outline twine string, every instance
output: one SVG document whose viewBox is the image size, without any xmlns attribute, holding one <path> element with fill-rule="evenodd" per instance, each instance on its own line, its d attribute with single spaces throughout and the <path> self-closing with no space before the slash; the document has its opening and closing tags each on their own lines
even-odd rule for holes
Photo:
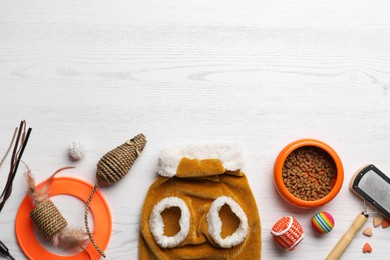
<svg viewBox="0 0 390 260">
<path fill-rule="evenodd" d="M 106 257 L 105 253 L 101 250 L 94 240 L 89 227 L 88 220 L 88 211 L 90 203 L 95 192 L 98 187 L 98 184 L 96 183 L 93 188 L 87 201 L 86 204 L 84 215 L 84 220 L 87 233 L 92 244 L 99 254 L 105 258 Z"/>
</svg>

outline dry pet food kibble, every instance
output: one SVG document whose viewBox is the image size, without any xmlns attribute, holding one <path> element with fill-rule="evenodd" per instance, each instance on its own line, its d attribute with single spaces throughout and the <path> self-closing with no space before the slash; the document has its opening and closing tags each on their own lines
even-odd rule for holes
<svg viewBox="0 0 390 260">
<path fill-rule="evenodd" d="M 325 197 L 333 188 L 336 178 L 337 173 L 335 164 L 332 158 L 326 152 L 319 148 L 309 146 L 311 147 L 302 147 L 293 151 L 286 159 L 282 169 L 282 173 L 284 184 L 290 193 L 301 200 L 310 201 L 314 201 Z"/>
</svg>

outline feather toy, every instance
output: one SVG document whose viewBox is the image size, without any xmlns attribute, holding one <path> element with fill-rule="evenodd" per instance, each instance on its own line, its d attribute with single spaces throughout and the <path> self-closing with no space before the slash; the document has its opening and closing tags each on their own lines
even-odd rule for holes
<svg viewBox="0 0 390 260">
<path fill-rule="evenodd" d="M 88 242 L 88 234 L 80 228 L 71 228 L 67 226 L 67 222 L 54 204 L 49 198 L 50 185 L 55 174 L 66 169 L 73 168 L 75 167 L 65 167 L 58 170 L 46 181 L 39 187 L 36 186 L 35 178 L 33 176 L 30 169 L 27 168 L 26 179 L 28 187 L 28 193 L 35 208 L 30 212 L 30 216 L 33 221 L 38 227 L 42 234 L 46 239 L 50 240 L 53 246 L 68 249 L 79 247 L 84 249 Z"/>
</svg>

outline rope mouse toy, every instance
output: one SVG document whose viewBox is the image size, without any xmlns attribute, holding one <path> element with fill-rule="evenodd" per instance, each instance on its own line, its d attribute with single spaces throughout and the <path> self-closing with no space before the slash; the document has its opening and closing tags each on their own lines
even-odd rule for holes
<svg viewBox="0 0 390 260">
<path fill-rule="evenodd" d="M 97 188 L 101 185 L 110 186 L 123 178 L 129 171 L 135 161 L 141 153 L 144 148 L 146 144 L 146 137 L 142 134 L 138 134 L 133 138 L 105 154 L 99 161 L 97 165 L 96 182 L 87 201 L 84 214 L 84 218 L 86 230 L 90 240 L 95 249 L 104 257 L 106 256 L 95 242 L 90 231 L 88 223 L 88 211 L 90 203 L 95 192 Z"/>
</svg>

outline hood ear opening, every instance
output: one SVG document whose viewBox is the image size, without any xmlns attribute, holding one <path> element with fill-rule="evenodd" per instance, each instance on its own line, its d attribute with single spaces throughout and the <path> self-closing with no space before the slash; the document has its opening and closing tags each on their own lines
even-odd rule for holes
<svg viewBox="0 0 390 260">
<path fill-rule="evenodd" d="M 209 232 L 215 243 L 219 245 L 222 248 L 230 248 L 238 245 L 242 243 L 246 238 L 249 232 L 248 218 L 246 214 L 237 202 L 234 201 L 231 197 L 227 196 L 218 197 L 212 204 L 207 215 L 207 223 Z M 223 206 L 229 206 L 232 213 L 234 213 L 240 222 L 236 230 L 231 235 L 227 235 L 226 238 L 222 237 L 222 228 L 223 224 L 220 212 Z"/>
</svg>

